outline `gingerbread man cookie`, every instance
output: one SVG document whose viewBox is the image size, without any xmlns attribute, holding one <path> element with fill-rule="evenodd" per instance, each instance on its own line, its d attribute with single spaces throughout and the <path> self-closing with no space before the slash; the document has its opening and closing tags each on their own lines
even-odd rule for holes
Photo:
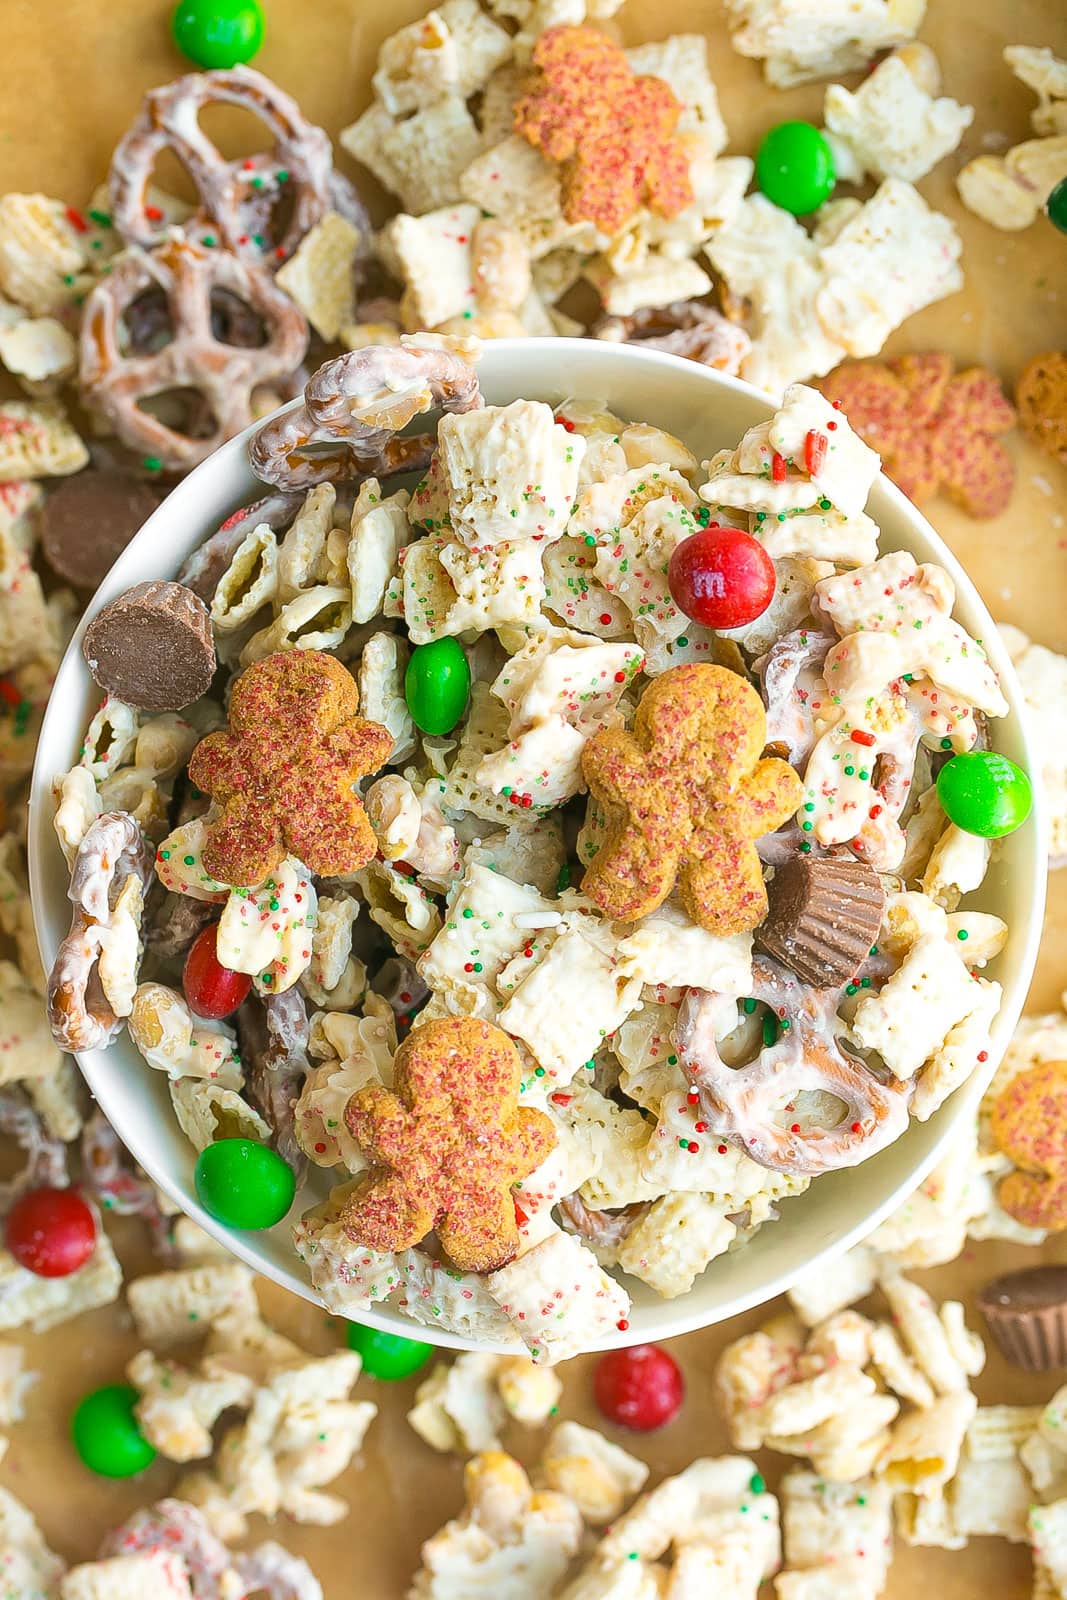
<svg viewBox="0 0 1067 1600">
<path fill-rule="evenodd" d="M 991 1132 L 996 1145 L 1021 1169 L 1007 1176 L 999 1186 L 998 1199 L 1002 1208 L 1024 1226 L 1054 1231 L 1067 1227 L 1067 1061 L 1046 1061 L 1018 1073 L 997 1097 L 991 1114 Z"/>
<path fill-rule="evenodd" d="M 355 788 L 357 780 L 378 770 L 391 753 L 393 739 L 385 728 L 357 716 L 358 692 L 354 679 L 341 662 L 319 651 L 296 651 L 274 653 L 253 665 L 235 683 L 231 697 L 229 730 L 210 734 L 195 748 L 188 767 L 191 783 L 212 797 L 220 811 L 209 821 L 203 853 L 204 868 L 215 881 L 234 886 L 257 886 L 292 853 L 314 874 L 328 876 L 359 871 L 376 854 L 376 839 Z"/>
<path fill-rule="evenodd" d="M 767 897 L 754 840 L 781 827 L 802 801 L 802 785 L 796 772 L 782 759 L 761 757 L 766 735 L 765 709 L 756 691 L 743 678 L 718 666 L 689 663 L 659 675 L 641 698 L 632 733 L 620 728 L 604 730 L 588 741 L 581 759 L 587 786 L 608 817 L 606 838 L 584 877 L 583 890 L 606 915 L 624 921 L 636 921 L 660 907 L 676 883 L 690 918 L 712 934 L 724 936 L 756 927 L 767 914 Z"/>
<path fill-rule="evenodd" d="M 983 519 L 999 515 L 1010 501 L 1015 479 L 1014 462 L 997 437 L 1013 428 L 1016 416 L 995 375 L 979 367 L 953 374 L 953 358 L 944 352 L 930 351 L 906 355 L 888 362 L 845 362 L 816 386 L 842 409 L 856 433 L 882 456 L 885 472 L 918 505 L 942 490 L 970 516 Z"/>
<path fill-rule="evenodd" d="M 414 1027 L 395 1058 L 393 1091 L 371 1081 L 350 1098 L 345 1113 L 346 1126 L 370 1162 L 370 1172 L 349 1198 L 342 1221 L 346 1234 L 363 1247 L 386 1252 L 410 1248 L 435 1228 L 442 1245 L 457 1269 L 484 1273 L 498 1269 L 515 1257 L 519 1240 L 511 1187 L 537 1168 L 556 1144 L 551 1122 L 542 1112 L 517 1104 L 522 1065 L 515 1046 L 502 1030 L 479 1018 L 449 1018 Z"/>
<path fill-rule="evenodd" d="M 528 93 L 516 102 L 513 129 L 551 160 L 562 163 L 562 206 L 568 222 L 590 221 L 603 233 L 612 237 L 643 204 L 663 217 L 673 216 L 693 202 L 688 154 L 675 132 L 682 108 L 668 84 L 662 79 L 634 74 L 621 47 L 597 30 L 580 26 L 560 26 L 542 33 L 533 52 L 534 78 Z"/>
</svg>

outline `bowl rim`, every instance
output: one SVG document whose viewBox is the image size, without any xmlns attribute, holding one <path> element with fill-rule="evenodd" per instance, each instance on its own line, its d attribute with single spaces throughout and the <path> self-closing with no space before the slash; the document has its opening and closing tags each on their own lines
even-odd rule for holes
<svg viewBox="0 0 1067 1600">
<path fill-rule="evenodd" d="M 830 1263 L 867 1237 L 931 1173 L 967 1116 L 975 1114 L 1023 1010 L 1040 947 L 1047 885 L 1047 808 L 1020 682 L 995 622 L 975 584 L 949 546 L 925 516 L 882 471 L 874 485 L 930 551 L 928 557 L 946 569 L 956 588 L 955 611 L 961 595 L 983 622 L 982 644 L 998 673 L 1010 710 L 998 723 L 1011 726 L 1032 780 L 1034 803 L 1027 825 L 1032 831 L 1029 912 L 1023 927 L 1008 931 L 1020 966 L 1010 996 L 1006 991 L 993 1028 L 1004 1040 L 981 1073 L 976 1069 L 945 1101 L 952 1109 L 930 1147 L 888 1195 L 849 1228 L 810 1253 L 792 1269 L 779 1269 L 770 1282 L 735 1295 L 716 1314 L 683 1309 L 695 1291 L 642 1308 L 640 1326 L 605 1334 L 587 1351 L 620 1348 L 653 1338 L 673 1338 L 726 1321 L 782 1295 L 811 1270 Z M 200 484 L 237 459 L 248 473 L 247 444 L 269 418 L 261 418 L 216 450 L 181 480 L 136 533 L 85 607 L 55 673 L 56 686 L 74 660 L 79 676 L 89 677 L 80 650 L 83 633 L 101 606 L 130 585 L 122 573 L 128 559 L 156 523 L 173 518 L 175 497 L 193 502 Z M 46 757 L 45 729 L 63 714 L 52 692 L 44 711 L 30 781 L 28 808 L 27 861 L 35 934 L 46 973 L 56 954 L 44 923 L 44 849 L 58 849 L 52 824 L 54 759 Z M 485 348 L 501 359 L 535 345 L 544 354 L 571 354 L 579 346 L 586 361 L 591 350 L 625 351 L 628 363 L 704 377 L 709 386 L 733 391 L 772 415 L 781 403 L 756 386 L 671 353 L 619 342 L 555 336 L 487 340 Z M 318 1306 L 325 1304 L 295 1255 L 288 1271 L 257 1252 L 254 1235 L 228 1229 L 211 1217 L 165 1163 L 127 1147 L 155 1184 L 204 1230 L 252 1270 Z M 362 1307 L 345 1319 L 447 1349 L 494 1353 L 515 1352 L 513 1343 L 473 1339 L 440 1327 L 412 1322 L 387 1300 Z M 82 1076 L 125 1144 L 119 1092 L 87 1058 L 97 1052 L 73 1052 Z M 299 396 L 270 415 L 280 416 L 300 406 Z M 292 1226 L 288 1215 L 279 1226 Z"/>
</svg>

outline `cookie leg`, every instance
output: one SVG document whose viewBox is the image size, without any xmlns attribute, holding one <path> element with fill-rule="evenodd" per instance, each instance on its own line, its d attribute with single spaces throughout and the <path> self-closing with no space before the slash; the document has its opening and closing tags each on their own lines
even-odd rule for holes
<svg viewBox="0 0 1067 1600">
<path fill-rule="evenodd" d="M 691 919 L 709 933 L 722 937 L 751 929 L 762 921 L 767 911 L 767 900 L 759 858 L 754 845 L 747 841 L 716 835 L 703 839 L 703 854 L 690 856 L 683 865 L 678 878 L 679 894 L 684 908 Z"/>
<path fill-rule="evenodd" d="M 376 1176 L 354 1192 L 345 1207 L 343 1223 L 346 1234 L 357 1243 L 371 1249 L 386 1251 L 400 1250 L 416 1246 L 433 1229 L 435 1217 L 399 1174 Z"/>
<path fill-rule="evenodd" d="M 464 1204 L 450 1209 L 438 1224 L 437 1231 L 441 1244 L 455 1265 L 462 1270 L 482 1273 L 495 1270 L 511 1261 L 517 1253 L 518 1236 L 513 1197 L 508 1187 L 493 1193 L 472 1194 L 464 1198 Z"/>
</svg>

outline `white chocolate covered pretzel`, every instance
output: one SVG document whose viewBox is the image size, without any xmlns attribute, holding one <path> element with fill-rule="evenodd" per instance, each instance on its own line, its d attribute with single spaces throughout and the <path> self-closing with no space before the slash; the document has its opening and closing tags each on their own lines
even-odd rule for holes
<svg viewBox="0 0 1067 1600">
<path fill-rule="evenodd" d="M 110 179 L 113 223 L 125 241 L 149 249 L 163 243 L 167 220 L 148 202 L 147 187 L 160 152 L 170 150 L 188 171 L 203 207 L 189 224 L 203 230 L 207 218 L 229 250 L 274 269 L 292 254 L 303 237 L 332 208 L 348 216 L 368 239 L 371 225 L 352 186 L 333 171 L 331 144 L 325 132 L 306 120 L 294 99 L 260 73 L 240 65 L 230 69 L 191 73 L 149 91 L 138 116 L 113 153 Z M 198 117 L 205 107 L 218 104 L 235 105 L 255 115 L 274 135 L 275 145 L 271 152 L 227 162 L 201 125 Z M 280 237 L 268 236 L 272 212 L 283 190 L 294 198 L 286 233 Z"/>
<path fill-rule="evenodd" d="M 407 340 L 398 347 L 367 347 L 323 364 L 305 387 L 304 404 L 271 420 L 250 440 L 249 453 L 253 469 L 262 480 L 283 489 L 304 488 L 322 482 L 393 473 L 427 464 L 435 443 L 432 435 L 398 438 L 399 431 L 416 416 L 438 406 L 448 412 L 465 412 L 483 405 L 474 366 L 449 350 Z"/>
<path fill-rule="evenodd" d="M 139 932 L 141 903 L 152 876 L 152 852 L 139 826 L 125 813 L 109 813 L 97 818 L 79 847 L 72 871 L 69 896 L 75 908 L 70 932 L 59 948 L 48 982 L 48 1008 L 53 1037 L 61 1049 L 73 1051 L 106 1047 L 122 1027 L 120 1018 L 130 1012 L 140 955 Z"/>
<path fill-rule="evenodd" d="M 304 358 L 308 336 L 306 320 L 263 271 L 229 253 L 200 245 L 175 233 L 149 257 L 135 251 L 124 256 L 88 298 L 82 327 L 81 381 L 87 400 L 105 413 L 126 445 L 154 456 L 166 467 L 186 472 L 253 421 L 252 391 L 290 377 Z M 167 298 L 174 337 L 151 355 L 125 351 L 120 325 L 139 296 L 159 288 Z M 253 346 L 224 343 L 212 329 L 212 297 L 224 290 L 251 309 L 266 330 L 265 343 Z M 169 424 L 141 407 L 142 399 L 190 388 L 202 395 L 207 413 L 186 420 L 183 427 Z"/>
<path fill-rule="evenodd" d="M 861 1061 L 842 1052 L 838 1035 L 843 1030 L 836 1017 L 837 991 L 815 991 L 767 957 L 753 962 L 752 996 L 769 1007 L 778 1022 L 778 1040 L 762 1049 L 754 1063 L 737 1068 L 728 1067 L 718 1053 L 716 1031 L 720 997 L 690 989 L 680 1011 L 676 1034 L 679 1055 L 701 1097 L 701 1113 L 712 1132 L 737 1144 L 751 1159 L 773 1170 L 810 1175 L 857 1164 L 898 1138 L 908 1124 L 908 1090 L 897 1083 L 883 1084 Z M 806 1129 L 801 1121 L 779 1124 L 775 1113 L 790 1113 L 800 1093 L 828 1096 L 845 1106 L 839 1120 L 828 1128 L 820 1120 L 827 1114 L 819 1098 L 813 1114 L 820 1119 Z"/>
</svg>

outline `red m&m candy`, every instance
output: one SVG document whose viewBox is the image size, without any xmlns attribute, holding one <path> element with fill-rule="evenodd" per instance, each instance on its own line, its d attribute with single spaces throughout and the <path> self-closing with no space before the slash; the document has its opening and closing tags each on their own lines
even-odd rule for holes
<svg viewBox="0 0 1067 1600">
<path fill-rule="evenodd" d="M 201 1017 L 219 1020 L 231 1015 L 249 994 L 252 980 L 250 976 L 224 967 L 218 960 L 216 953 L 217 925 L 213 924 L 201 932 L 189 949 L 183 972 L 183 989 L 190 1009 Z"/>
<path fill-rule="evenodd" d="M 44 1187 L 28 1191 L 16 1203 L 7 1217 L 5 1235 L 7 1248 L 18 1263 L 27 1270 L 42 1277 L 57 1278 L 72 1274 L 86 1263 L 95 1249 L 97 1233 L 93 1212 L 82 1196 L 73 1190 Z"/>
<path fill-rule="evenodd" d="M 669 562 L 668 579 L 671 595 L 680 611 L 692 620 L 709 628 L 726 629 L 742 626 L 756 619 L 767 609 L 774 595 L 776 578 L 773 561 L 759 541 L 743 530 L 711 524 L 687 537 L 675 549 Z"/>
<path fill-rule="evenodd" d="M 636 1431 L 651 1431 L 669 1422 L 680 1409 L 684 1396 L 684 1382 L 680 1369 L 667 1352 L 659 1346 L 644 1344 L 608 1353 L 600 1359 L 594 1373 L 594 1395 L 599 1408 L 608 1420 Z"/>
</svg>

